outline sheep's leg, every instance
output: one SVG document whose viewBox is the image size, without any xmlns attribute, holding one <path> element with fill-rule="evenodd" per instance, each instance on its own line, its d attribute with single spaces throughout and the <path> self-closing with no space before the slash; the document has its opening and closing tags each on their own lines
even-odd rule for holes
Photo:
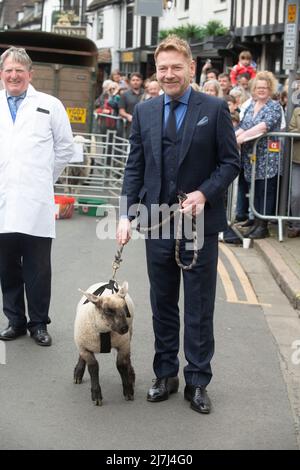
<svg viewBox="0 0 300 470">
<path fill-rule="evenodd" d="M 80 356 L 79 357 L 78 362 L 74 370 L 74 383 L 76 384 L 80 384 L 82 383 L 82 379 L 85 371 L 86 363 L 84 359 Z"/>
<path fill-rule="evenodd" d="M 91 397 L 93 402 L 95 402 L 95 405 L 100 406 L 102 405 L 102 394 L 100 385 L 99 380 L 99 365 L 94 355 L 95 354 L 90 353 L 88 358 L 87 360 L 88 370 L 90 374 L 91 380 Z"/>
<path fill-rule="evenodd" d="M 134 400 L 134 393 L 135 373 L 131 363 L 130 353 L 125 355 L 120 351 L 118 351 L 116 364 L 122 380 L 123 389 L 123 393 L 126 400 Z"/>
</svg>

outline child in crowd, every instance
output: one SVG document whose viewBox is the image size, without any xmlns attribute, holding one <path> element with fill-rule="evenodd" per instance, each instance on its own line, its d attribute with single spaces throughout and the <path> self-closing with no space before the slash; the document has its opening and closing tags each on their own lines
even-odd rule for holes
<svg viewBox="0 0 300 470">
<path fill-rule="evenodd" d="M 256 76 L 256 72 L 254 68 L 251 64 L 252 60 L 252 55 L 250 51 L 244 50 L 246 51 L 242 51 L 239 55 L 239 62 L 232 69 L 230 73 L 230 79 L 233 86 L 237 86 L 237 77 L 242 74 L 247 73 L 250 75 L 250 79 L 252 79 Z"/>
<path fill-rule="evenodd" d="M 229 110 L 231 114 L 237 111 L 238 106 L 235 97 L 229 94 L 230 95 L 226 95 L 222 98 L 227 102 L 229 109 Z"/>
<path fill-rule="evenodd" d="M 203 67 L 202 67 L 200 79 L 200 87 L 203 87 L 204 83 L 209 80 L 216 79 L 214 80 L 218 79 L 218 76 L 220 72 L 217 69 L 213 68 L 212 63 L 210 59 L 207 59 Z"/>
<path fill-rule="evenodd" d="M 231 118 L 233 126 L 235 129 L 239 126 L 240 120 L 239 113 L 238 111 L 234 111 L 232 112 L 231 113 Z"/>
</svg>

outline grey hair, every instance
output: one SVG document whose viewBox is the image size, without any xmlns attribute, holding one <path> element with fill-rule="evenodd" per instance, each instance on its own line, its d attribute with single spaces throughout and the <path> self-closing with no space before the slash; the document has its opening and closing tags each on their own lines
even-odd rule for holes
<svg viewBox="0 0 300 470">
<path fill-rule="evenodd" d="M 220 97 L 221 93 L 221 88 L 219 83 L 218 80 L 214 79 L 210 79 L 212 80 L 206 80 L 203 86 L 203 90 L 201 91 L 205 92 L 206 88 L 210 85 L 214 86 L 215 92 L 216 92 L 218 97 Z"/>
<path fill-rule="evenodd" d="M 21 64 L 27 68 L 30 71 L 32 67 L 32 61 L 24 48 L 11 47 L 5 51 L 0 57 L 0 69 L 3 70 L 5 60 L 9 57 L 16 62 Z"/>
</svg>

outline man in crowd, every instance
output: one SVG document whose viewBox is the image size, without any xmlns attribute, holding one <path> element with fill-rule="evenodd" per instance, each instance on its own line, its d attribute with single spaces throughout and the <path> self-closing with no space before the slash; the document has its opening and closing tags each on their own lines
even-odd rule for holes
<svg viewBox="0 0 300 470">
<path fill-rule="evenodd" d="M 226 73 L 222 73 L 218 76 L 218 80 L 222 91 L 223 96 L 225 96 L 229 94 L 232 88 L 232 87 L 229 74 Z"/>
<path fill-rule="evenodd" d="M 129 85 L 130 85 L 130 89 L 121 95 L 119 106 L 119 115 L 124 118 L 125 118 L 126 122 L 125 126 L 126 132 L 126 138 L 129 138 L 130 132 L 133 113 L 136 104 L 140 101 L 144 91 L 142 87 L 143 79 L 141 74 L 137 72 L 133 72 L 130 76 L 130 80 Z"/>
</svg>

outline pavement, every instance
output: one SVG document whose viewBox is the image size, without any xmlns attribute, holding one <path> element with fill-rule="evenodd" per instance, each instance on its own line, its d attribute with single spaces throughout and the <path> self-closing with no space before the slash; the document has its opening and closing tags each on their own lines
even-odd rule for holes
<svg viewBox="0 0 300 470">
<path fill-rule="evenodd" d="M 255 249 L 262 255 L 268 265 L 273 276 L 279 286 L 291 303 L 294 308 L 300 311 L 300 237 L 290 239 L 290 238 L 285 237 L 283 242 L 279 242 L 277 234 L 273 232 L 270 238 L 255 241 L 254 244 Z"/>
<path fill-rule="evenodd" d="M 300 449 L 300 237 L 294 238 L 289 238 L 285 235 L 282 242 L 279 241 L 277 224 L 269 224 L 270 237 L 259 240 L 252 240 L 250 247 L 246 249 L 239 245 L 225 244 L 230 248 L 237 258 L 245 271 L 261 305 L 268 326 L 276 346 L 279 361 L 283 377 L 287 387 L 287 391 L 294 419 L 294 424 Z M 280 296 L 281 291 L 285 294 L 286 304 Z M 269 280 L 273 278 L 273 283 Z"/>
<path fill-rule="evenodd" d="M 277 225 L 270 224 L 270 237 L 264 239 L 252 241 L 252 246 L 262 257 L 268 266 L 276 282 L 283 292 L 286 295 L 294 309 L 298 310 L 299 317 L 300 319 L 300 237 L 293 238 L 289 238 L 285 235 L 282 242 L 279 241 Z"/>
<path fill-rule="evenodd" d="M 148 449 L 163 450 L 168 449 L 205 450 L 239 449 L 300 450 L 300 362 L 294 361 L 293 343 L 300 340 L 300 322 L 298 312 L 280 290 L 258 250 L 256 241 L 251 249 L 236 246 L 220 247 L 220 259 L 230 275 L 232 288 L 236 293 L 236 299 L 227 299 L 230 292 L 222 276 L 218 276 L 215 317 L 216 350 L 213 362 L 214 378 L 209 388 L 214 410 L 208 417 L 191 411 L 183 396 L 184 377 L 182 369 L 185 363 L 183 348 L 183 334 L 181 330 L 180 371 L 180 390 L 167 401 L 153 405 L 145 400 L 145 394 L 152 382 L 153 335 L 144 245 L 143 240 L 137 239 L 129 243 L 123 253 L 123 262 L 117 280 L 128 280 L 131 294 L 136 306 L 132 344 L 132 359 L 136 374 L 135 402 L 126 402 L 122 397 L 120 379 L 115 367 L 115 353 L 99 355 L 101 383 L 104 399 L 102 408 L 93 406 L 90 397 L 90 380 L 87 373 L 81 386 L 72 384 L 72 376 L 77 354 L 73 338 L 73 328 L 76 305 L 80 297 L 78 287 L 84 289 L 97 280 L 108 280 L 111 275 L 111 263 L 116 252 L 115 240 L 99 239 L 107 221 L 75 214 L 72 219 L 57 221 L 57 238 L 53 244 L 53 287 L 49 330 L 53 338 L 53 348 L 39 348 L 28 335 L 6 344 L 6 363 L 0 366 L 0 449 L 82 449 L 113 450 Z M 6 326 L 6 319 L 0 315 L 0 327 Z M 250 281 L 244 291 L 246 279 L 245 271 Z M 237 259 L 245 270 L 237 269 Z M 182 323 L 183 295 L 180 304 Z M 272 237 L 265 242 L 273 243 Z M 249 295 L 251 285 L 254 292 Z"/>
</svg>

